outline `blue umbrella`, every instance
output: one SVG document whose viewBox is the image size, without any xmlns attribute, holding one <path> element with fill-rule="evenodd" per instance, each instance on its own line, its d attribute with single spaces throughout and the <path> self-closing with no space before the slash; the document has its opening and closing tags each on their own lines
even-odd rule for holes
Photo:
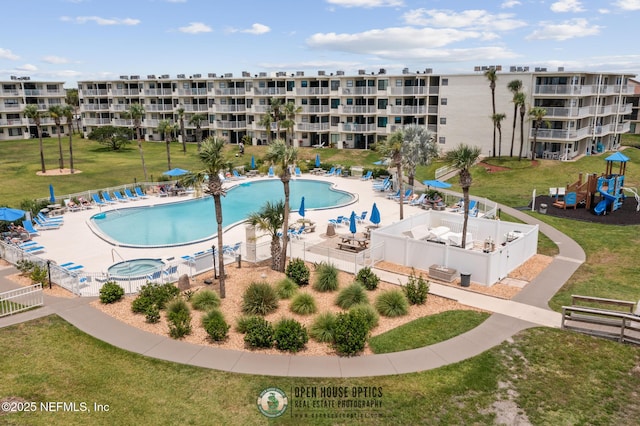
<svg viewBox="0 0 640 426">
<path fill-rule="evenodd" d="M 427 187 L 440 188 L 447 188 L 451 187 L 451 184 L 437 180 L 427 180 L 423 181 L 423 184 L 429 186 Z"/>
<path fill-rule="evenodd" d="M 388 159 L 382 159 L 384 160 L 380 160 L 373 163 L 375 165 L 387 165 L 389 161 Z"/>
<path fill-rule="evenodd" d="M 320 160 L 319 154 L 316 155 L 315 163 L 315 167 L 318 168 L 319 168 L 321 163 Z"/>
<path fill-rule="evenodd" d="M 255 163 L 255 159 L 253 155 L 252 154 L 251 161 L 251 169 L 255 169 L 256 167 Z"/>
<path fill-rule="evenodd" d="M 50 200 L 51 204 L 55 204 L 56 200 L 54 192 L 54 189 L 52 184 L 50 184 L 49 187 L 50 196 Z"/>
<path fill-rule="evenodd" d="M 355 235 L 356 231 L 357 233 L 356 224 L 356 216 L 355 211 L 352 211 L 349 221 L 349 229 L 351 233 Z"/>
<path fill-rule="evenodd" d="M 9 222 L 17 220 L 23 217 L 26 213 L 25 211 L 17 209 L 14 209 L 6 207 L 1 207 L 0 210 L 0 220 L 3 221 L 9 221 Z"/>
<path fill-rule="evenodd" d="M 163 175 L 170 176 L 180 176 L 190 173 L 188 172 L 190 171 L 179 168 L 176 168 L 172 169 L 163 173 Z"/>
<path fill-rule="evenodd" d="M 369 219 L 372 224 L 377 225 L 379 224 L 381 219 L 380 217 L 380 213 L 377 207 L 376 203 L 374 203 L 372 207 L 371 213 Z"/>
<path fill-rule="evenodd" d="M 301 201 L 300 207 L 298 212 L 304 219 L 305 215 L 305 197 L 303 196 L 301 200 Z"/>
</svg>

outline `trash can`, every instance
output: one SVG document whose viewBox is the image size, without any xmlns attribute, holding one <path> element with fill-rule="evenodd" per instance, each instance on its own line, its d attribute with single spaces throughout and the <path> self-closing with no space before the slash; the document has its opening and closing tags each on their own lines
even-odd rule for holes
<svg viewBox="0 0 640 426">
<path fill-rule="evenodd" d="M 548 205 L 544 203 L 541 203 L 539 207 L 539 213 L 542 214 L 546 214 L 547 212 Z"/>
<path fill-rule="evenodd" d="M 332 237 L 336 235 L 335 228 L 336 227 L 332 224 L 328 224 L 327 226 L 326 235 L 328 237 Z"/>
<path fill-rule="evenodd" d="M 470 286 L 470 282 L 471 274 L 469 273 L 461 272 L 460 274 L 461 282 L 460 280 L 460 285 L 463 287 L 468 287 Z"/>
</svg>

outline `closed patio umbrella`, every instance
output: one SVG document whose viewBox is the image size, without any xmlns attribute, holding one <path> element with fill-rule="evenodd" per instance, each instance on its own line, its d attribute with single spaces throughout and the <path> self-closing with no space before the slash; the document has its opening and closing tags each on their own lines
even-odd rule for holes
<svg viewBox="0 0 640 426">
<path fill-rule="evenodd" d="M 51 204 L 55 204 L 56 200 L 54 190 L 54 188 L 52 184 L 50 184 L 49 187 L 50 196 L 50 200 L 49 200 Z"/>
<path fill-rule="evenodd" d="M 370 222 L 377 226 L 379 224 L 381 219 L 379 209 L 378 210 L 377 206 L 375 202 L 372 207 L 371 213 L 369 218 Z"/>
<path fill-rule="evenodd" d="M 356 216 L 355 211 L 352 211 L 349 221 L 349 229 L 351 233 L 355 235 L 356 231 L 357 233 L 356 222 Z"/>
<path fill-rule="evenodd" d="M 251 169 L 255 169 L 256 168 L 255 159 L 255 158 L 252 154 L 251 161 Z"/>
<path fill-rule="evenodd" d="M 298 212 L 300 215 L 300 216 L 304 218 L 305 216 L 305 197 L 303 196 L 301 200 L 301 202 L 300 207 Z"/>
<path fill-rule="evenodd" d="M 316 156 L 315 163 L 315 167 L 318 168 L 319 168 L 321 164 L 320 159 L 320 157 L 318 153 Z"/>
</svg>

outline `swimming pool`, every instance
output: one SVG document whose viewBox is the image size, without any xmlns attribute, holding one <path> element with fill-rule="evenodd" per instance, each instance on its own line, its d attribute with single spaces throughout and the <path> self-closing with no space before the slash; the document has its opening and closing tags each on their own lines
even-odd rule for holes
<svg viewBox="0 0 640 426">
<path fill-rule="evenodd" d="M 191 200 L 151 206 L 123 208 L 104 212 L 94 215 L 90 220 L 92 227 L 97 234 L 110 243 L 122 246 L 135 247 L 172 246 L 188 244 L 213 238 L 217 230 L 212 197 L 205 197 Z M 267 200 L 272 202 L 284 199 L 282 181 L 273 179 L 242 183 L 230 189 L 222 200 L 223 223 L 225 227 L 244 220 L 251 213 L 259 210 Z M 299 207 L 301 197 L 305 195 L 305 209 L 318 209 L 334 207 L 349 204 L 356 198 L 350 193 L 333 189 L 331 183 L 321 181 L 297 179 L 290 182 L 290 198 L 291 208 L 295 210 Z"/>
<path fill-rule="evenodd" d="M 117 263 L 108 268 L 108 272 L 110 276 L 130 277 L 146 277 L 147 275 L 159 270 L 164 266 L 164 262 L 159 259 L 141 258 L 139 259 L 134 259 Z"/>
</svg>

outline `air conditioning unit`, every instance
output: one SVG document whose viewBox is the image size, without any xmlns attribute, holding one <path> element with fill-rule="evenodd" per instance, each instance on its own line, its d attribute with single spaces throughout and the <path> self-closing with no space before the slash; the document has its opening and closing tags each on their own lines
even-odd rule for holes
<svg viewBox="0 0 640 426">
<path fill-rule="evenodd" d="M 304 72 L 302 71 L 297 71 L 296 74 L 296 76 L 304 76 Z"/>
<path fill-rule="evenodd" d="M 169 78 L 169 74 L 164 74 L 160 77 L 163 79 L 167 79 Z"/>
<path fill-rule="evenodd" d="M 183 79 L 185 78 L 185 74 L 177 74 L 177 78 L 179 79 Z"/>
<path fill-rule="evenodd" d="M 325 71 L 323 70 L 318 70 L 318 76 L 325 76 Z"/>
<path fill-rule="evenodd" d="M 251 77 L 251 74 L 249 72 L 245 71 L 242 72 L 242 77 Z"/>
<path fill-rule="evenodd" d="M 409 73 L 409 69 L 407 68 L 405 68 L 402 70 L 402 74 L 407 74 Z"/>
<path fill-rule="evenodd" d="M 565 68 L 564 70 L 564 67 L 558 67 L 557 70 L 559 72 L 564 72 Z"/>
<path fill-rule="evenodd" d="M 363 75 L 367 72 L 363 69 L 359 69 L 361 70 L 358 70 L 358 73 L 359 75 Z"/>
<path fill-rule="evenodd" d="M 194 73 L 193 78 L 201 78 L 201 74 L 195 74 Z"/>
<path fill-rule="evenodd" d="M 431 68 L 426 68 L 425 70 L 425 74 L 431 74 L 433 71 L 433 69 Z"/>
<path fill-rule="evenodd" d="M 336 70 L 336 75 L 339 76 L 344 76 L 345 74 L 345 72 L 340 70 L 338 70 L 337 72 Z"/>
<path fill-rule="evenodd" d="M 233 76 L 233 74 L 231 73 L 225 73 L 224 76 L 226 78 L 232 78 Z"/>
<path fill-rule="evenodd" d="M 147 79 L 155 79 L 156 77 L 155 75 L 151 74 L 149 75 L 147 75 Z"/>
<path fill-rule="evenodd" d="M 129 78 L 129 77 L 125 75 L 121 75 L 119 78 L 124 80 L 128 80 Z"/>
<path fill-rule="evenodd" d="M 259 77 L 267 77 L 267 73 L 265 72 L 260 72 L 259 75 Z"/>
<path fill-rule="evenodd" d="M 140 78 L 140 76 L 138 75 L 132 75 L 131 74 L 130 79 L 135 80 L 141 79 Z"/>
<path fill-rule="evenodd" d="M 517 68 L 516 66 L 510 66 L 510 72 L 516 72 Z"/>
</svg>

